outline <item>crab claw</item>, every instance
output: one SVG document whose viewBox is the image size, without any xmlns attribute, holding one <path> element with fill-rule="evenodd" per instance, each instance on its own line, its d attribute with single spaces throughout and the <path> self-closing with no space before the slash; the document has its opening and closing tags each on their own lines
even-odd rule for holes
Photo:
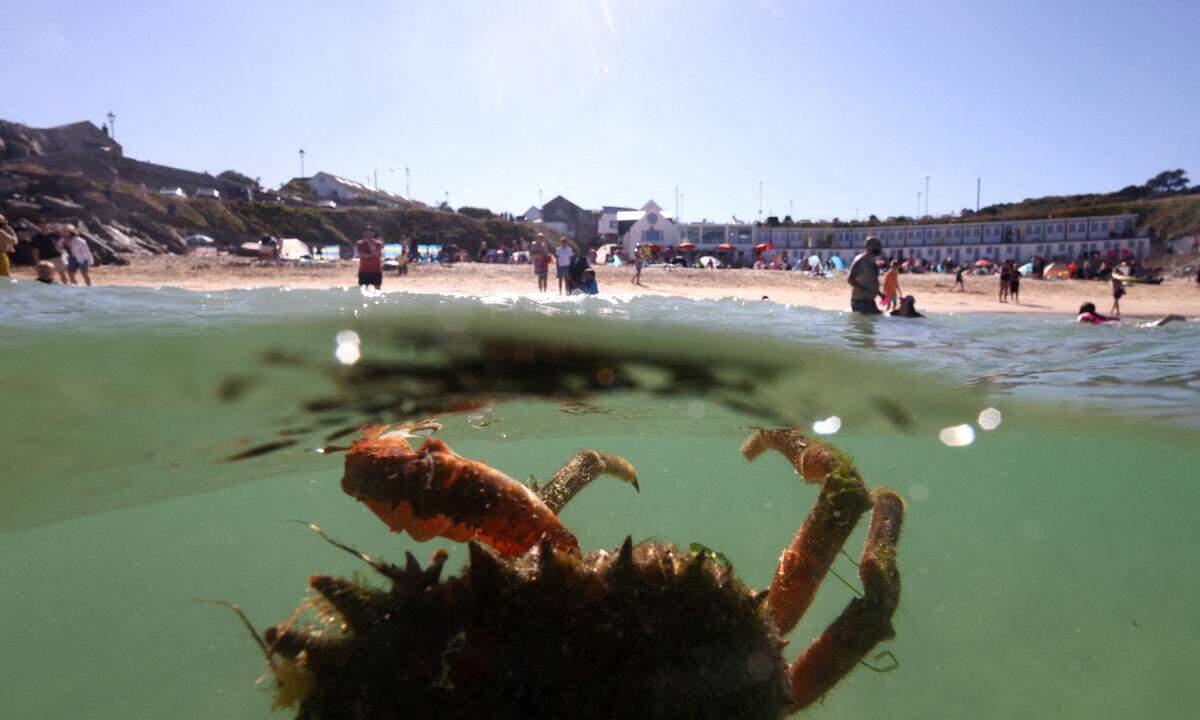
<svg viewBox="0 0 1200 720">
<path fill-rule="evenodd" d="M 396 533 L 407 532 L 416 540 L 424 541 L 440 535 L 463 543 L 476 537 L 505 555 L 516 556 L 525 552 L 544 536 L 557 548 L 574 553 L 579 551 L 578 541 L 564 526 L 553 511 L 528 488 L 505 474 L 483 463 L 459 456 L 440 440 L 430 439 L 414 451 L 403 438 L 387 434 L 369 433 L 366 438 L 355 443 L 346 455 L 342 485 L 343 492 L 361 501 Z"/>
</svg>

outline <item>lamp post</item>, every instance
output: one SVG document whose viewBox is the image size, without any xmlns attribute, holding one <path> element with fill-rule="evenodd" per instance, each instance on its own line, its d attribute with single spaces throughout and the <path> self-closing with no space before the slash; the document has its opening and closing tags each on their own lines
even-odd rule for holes
<svg viewBox="0 0 1200 720">
<path fill-rule="evenodd" d="M 304 178 L 305 174 L 304 169 L 304 163 L 305 151 L 302 147 L 299 151 L 300 169 L 300 177 Z"/>
<path fill-rule="evenodd" d="M 115 141 L 115 114 L 111 111 L 107 114 L 107 118 L 109 122 L 109 130 L 110 138 Z"/>
<path fill-rule="evenodd" d="M 929 213 L 928 201 L 929 193 L 929 185 L 930 177 L 925 175 L 925 196 L 924 194 L 925 202 L 925 216 L 927 217 Z"/>
</svg>

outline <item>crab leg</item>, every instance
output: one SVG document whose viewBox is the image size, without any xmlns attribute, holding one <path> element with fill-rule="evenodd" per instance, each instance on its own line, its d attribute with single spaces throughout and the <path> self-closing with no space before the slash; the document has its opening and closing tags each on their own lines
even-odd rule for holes
<svg viewBox="0 0 1200 720">
<path fill-rule="evenodd" d="M 542 486 L 534 488 L 535 492 L 551 511 L 557 515 L 577 493 L 602 474 L 607 474 L 631 484 L 640 493 L 636 472 L 632 465 L 623 457 L 614 454 L 589 450 L 581 450 Z"/>
<path fill-rule="evenodd" d="M 846 455 L 827 443 L 806 439 L 794 430 L 763 430 L 759 429 L 742 445 L 742 452 L 751 461 L 766 449 L 774 449 L 784 454 L 807 483 L 822 483 L 818 499 L 790 544 L 783 552 L 768 593 L 767 604 L 778 632 L 783 636 L 791 630 L 809 607 L 819 586 L 861 515 L 871 506 L 863 481 Z"/>
<path fill-rule="evenodd" d="M 578 553 L 578 542 L 557 517 L 530 489 L 503 473 L 481 462 L 468 459 L 455 453 L 440 440 L 429 439 L 414 452 L 403 439 L 392 436 L 373 436 L 355 443 L 346 455 L 342 487 L 346 493 L 363 502 L 395 532 L 407 531 L 420 542 L 439 535 L 461 541 L 476 537 L 508 556 L 520 555 L 544 536 L 557 548 Z"/>
<path fill-rule="evenodd" d="M 873 491 L 871 497 L 873 507 L 871 523 L 859 564 L 859 575 L 864 587 L 864 597 L 852 599 L 843 611 L 788 669 L 789 690 L 793 711 L 809 706 L 849 673 L 877 644 L 894 636 L 891 618 L 898 604 L 900 589 L 900 576 L 895 560 L 904 510 L 903 499 L 894 491 L 883 487 Z"/>
</svg>

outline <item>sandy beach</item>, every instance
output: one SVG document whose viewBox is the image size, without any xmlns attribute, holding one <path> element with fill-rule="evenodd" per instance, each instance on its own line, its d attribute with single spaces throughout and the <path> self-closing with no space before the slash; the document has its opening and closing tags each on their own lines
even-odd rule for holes
<svg viewBox="0 0 1200 720">
<path fill-rule="evenodd" d="M 759 301 L 764 295 L 773 301 L 830 310 L 848 310 L 849 289 L 843 275 L 821 279 L 794 272 L 758 270 L 711 270 L 655 267 L 644 270 L 642 286 L 632 284 L 633 270 L 627 267 L 601 267 L 596 270 L 602 294 L 616 296 L 657 295 L 707 299 L 734 298 Z M 357 267 L 353 261 L 275 265 L 238 257 L 135 256 L 127 266 L 107 265 L 92 270 L 93 284 L 150 287 L 175 287 L 198 291 L 285 286 L 297 288 L 331 288 L 355 284 Z M 1102 313 L 1111 307 L 1111 286 L 1103 281 L 1025 280 L 1021 286 L 1021 303 L 1000 303 L 997 298 L 998 279 L 994 276 L 965 276 L 966 292 L 952 291 L 953 275 L 901 275 L 901 291 L 916 296 L 918 309 L 927 313 L 1011 312 L 1074 315 L 1081 303 L 1092 301 Z M 531 266 L 461 263 L 447 266 L 427 265 L 414 266 L 406 277 L 398 277 L 393 270 L 385 274 L 383 290 L 474 295 L 511 294 L 532 297 L 539 296 Z M 1200 290 L 1192 280 L 1170 279 L 1159 285 L 1129 285 L 1121 304 L 1124 317 L 1152 318 L 1174 313 L 1193 319 L 1200 317 Z M 33 279 L 32 267 L 13 268 L 14 278 Z M 550 277 L 551 294 L 556 293 L 556 280 Z"/>
</svg>

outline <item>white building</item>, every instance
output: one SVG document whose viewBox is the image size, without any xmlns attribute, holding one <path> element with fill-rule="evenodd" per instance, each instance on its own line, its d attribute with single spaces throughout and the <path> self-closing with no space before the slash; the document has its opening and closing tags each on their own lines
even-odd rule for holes
<svg viewBox="0 0 1200 720">
<path fill-rule="evenodd" d="M 310 187 L 315 194 L 322 198 L 340 200 L 353 200 L 363 196 L 372 196 L 376 194 L 373 189 L 363 184 L 325 172 L 319 172 L 306 179 Z"/>
<path fill-rule="evenodd" d="M 935 260 L 949 258 L 956 263 L 987 259 L 997 262 L 1010 259 L 1023 263 L 1036 254 L 1049 260 L 1060 259 L 1073 260 L 1086 253 L 1146 256 L 1149 251 L 1149 236 L 1136 230 L 1137 217 L 1133 213 L 1106 216 L 1029 220 L 977 221 L 967 218 L 935 223 L 888 224 L 847 226 L 843 225 L 767 226 L 763 225 L 691 223 L 681 226 L 683 238 L 696 244 L 699 250 L 714 250 L 717 244 L 726 243 L 744 260 L 753 260 L 753 246 L 769 242 L 778 251 L 787 252 L 793 261 L 803 255 L 816 255 L 823 261 L 835 255 L 847 262 L 860 251 L 867 236 L 874 235 L 883 242 L 885 256 Z"/>
<path fill-rule="evenodd" d="M 617 211 L 617 217 L 620 241 L 626 256 L 631 258 L 637 246 L 655 244 L 663 248 L 675 245 L 682 241 L 681 231 L 674 218 L 664 212 L 654 201 L 650 200 L 638 211 Z"/>
<path fill-rule="evenodd" d="M 543 214 L 541 209 L 535 206 L 532 206 L 523 213 L 519 219 L 529 222 L 542 222 Z"/>
<path fill-rule="evenodd" d="M 616 243 L 620 237 L 619 224 L 619 213 L 633 211 L 633 208 L 613 206 L 603 206 L 599 213 L 599 218 L 597 222 L 597 235 L 602 243 Z"/>
</svg>

